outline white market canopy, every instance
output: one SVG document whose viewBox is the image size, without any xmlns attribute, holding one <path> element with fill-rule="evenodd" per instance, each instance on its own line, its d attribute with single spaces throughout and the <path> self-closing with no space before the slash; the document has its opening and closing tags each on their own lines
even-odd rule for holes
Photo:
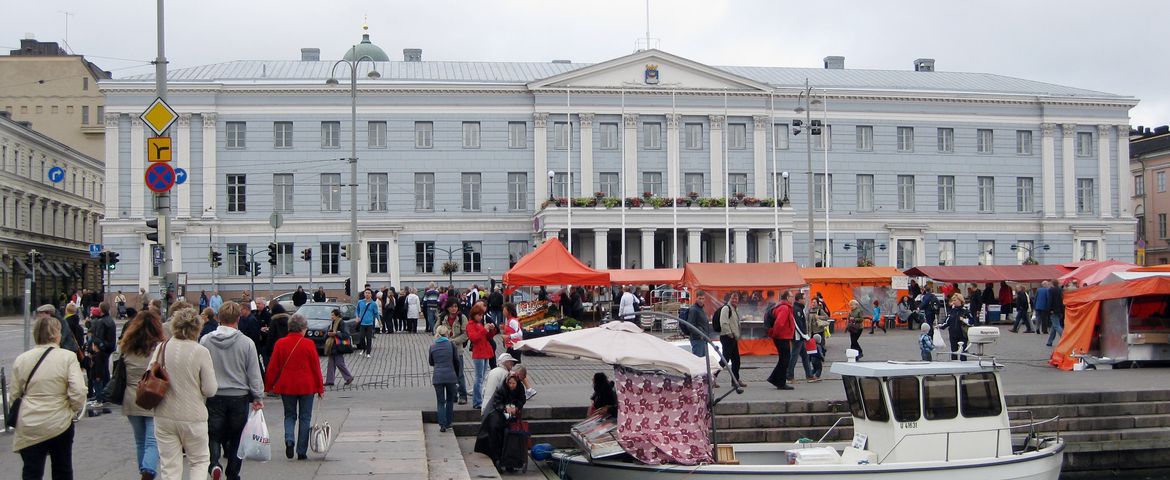
<svg viewBox="0 0 1170 480">
<path fill-rule="evenodd" d="M 637 369 L 662 370 L 677 374 L 696 376 L 706 375 L 707 369 L 703 359 L 694 355 L 689 351 L 673 345 L 653 335 L 646 333 L 639 327 L 629 322 L 613 321 L 598 327 L 582 329 L 519 342 L 515 347 L 523 351 L 534 351 L 550 355 L 578 359 L 590 359 L 613 365 L 618 365 Z M 719 372 L 718 359 L 712 356 L 710 372 Z"/>
</svg>

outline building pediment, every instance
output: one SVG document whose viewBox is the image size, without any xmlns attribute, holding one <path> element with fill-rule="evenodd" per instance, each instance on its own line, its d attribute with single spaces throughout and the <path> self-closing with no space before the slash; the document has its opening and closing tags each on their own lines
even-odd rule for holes
<svg viewBox="0 0 1170 480">
<path fill-rule="evenodd" d="M 771 92 L 769 85 L 713 67 L 657 50 L 650 49 L 529 83 L 528 88 L 532 90 L 571 88 L 649 88 L 707 90 L 725 90 Z"/>
</svg>

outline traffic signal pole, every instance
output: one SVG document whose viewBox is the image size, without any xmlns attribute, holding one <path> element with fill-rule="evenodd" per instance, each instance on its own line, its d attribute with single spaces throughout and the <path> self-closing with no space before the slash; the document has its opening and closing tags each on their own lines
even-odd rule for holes
<svg viewBox="0 0 1170 480">
<path fill-rule="evenodd" d="M 159 239 L 163 249 L 163 256 L 160 274 L 160 288 L 162 300 L 162 318 L 166 320 L 169 298 L 167 278 L 172 269 L 170 251 L 169 253 L 171 231 L 169 227 L 170 207 L 170 197 L 169 192 L 156 193 L 154 197 L 158 221 L 158 229 Z M 157 56 L 154 60 L 157 96 L 165 102 L 167 97 L 167 61 L 165 56 L 164 13 L 164 0 L 156 0 L 157 10 Z"/>
</svg>

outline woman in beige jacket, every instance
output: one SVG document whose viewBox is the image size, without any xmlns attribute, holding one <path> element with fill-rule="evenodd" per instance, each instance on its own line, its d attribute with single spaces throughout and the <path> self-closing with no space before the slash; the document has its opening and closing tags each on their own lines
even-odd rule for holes
<svg viewBox="0 0 1170 480">
<path fill-rule="evenodd" d="M 174 313 L 170 322 L 173 337 L 159 345 L 152 357 L 154 362 L 158 362 L 159 352 L 165 350 L 164 364 L 169 376 L 169 389 L 161 402 L 154 410 L 154 430 L 160 458 L 159 473 L 163 480 L 178 480 L 183 478 L 183 451 L 187 456 L 189 480 L 207 480 L 210 463 L 206 400 L 217 392 L 218 388 L 213 365 L 209 351 L 197 342 L 201 327 L 201 323 L 194 309 L 186 308 Z"/>
<path fill-rule="evenodd" d="M 159 456 L 154 429 L 154 412 L 136 405 L 136 393 L 138 385 L 150 362 L 153 350 L 163 341 L 163 328 L 158 315 L 151 310 L 140 312 L 126 325 L 119 347 L 126 370 L 126 388 L 123 394 L 122 411 L 132 427 L 136 444 L 136 457 L 138 467 L 142 480 L 151 480 L 155 478 L 158 466 Z"/>
<path fill-rule="evenodd" d="M 59 347 L 61 336 L 61 322 L 52 317 L 40 317 L 33 326 L 33 338 L 37 346 L 15 358 L 13 369 L 12 398 L 23 398 L 13 441 L 13 451 L 20 453 L 23 463 L 22 479 L 39 479 L 43 478 L 46 456 L 52 460 L 52 479 L 73 479 L 72 454 L 74 433 L 73 418 L 84 408 L 87 386 L 75 353 Z"/>
</svg>

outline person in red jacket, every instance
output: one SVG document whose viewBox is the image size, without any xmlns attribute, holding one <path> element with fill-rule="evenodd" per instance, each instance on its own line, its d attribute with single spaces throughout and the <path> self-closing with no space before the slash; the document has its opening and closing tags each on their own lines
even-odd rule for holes
<svg viewBox="0 0 1170 480">
<path fill-rule="evenodd" d="M 314 342 L 304 337 L 308 322 L 304 315 L 296 313 L 288 321 L 288 334 L 276 342 L 266 374 L 265 391 L 281 395 L 284 408 L 285 453 L 287 458 L 293 458 L 294 443 L 298 459 L 307 459 L 307 455 L 312 416 L 313 395 L 323 398 L 324 388 L 319 358 Z"/>
<path fill-rule="evenodd" d="M 778 351 L 777 363 L 767 381 L 781 390 L 794 390 L 792 386 L 787 384 L 787 363 L 790 359 L 792 342 L 795 335 L 795 321 L 793 309 L 790 299 L 790 292 L 784 291 L 780 297 L 780 302 L 773 310 L 775 321 L 767 333 L 774 343 Z"/>
<path fill-rule="evenodd" d="M 470 310 L 471 318 L 467 325 L 467 334 L 471 344 L 472 355 L 475 372 L 475 379 L 473 397 L 473 408 L 480 409 L 482 404 L 482 385 L 485 374 L 489 367 L 489 361 L 494 355 L 494 349 L 490 340 L 497 334 L 495 324 L 488 322 L 485 326 L 484 317 L 488 307 L 481 302 L 477 302 Z"/>
</svg>

